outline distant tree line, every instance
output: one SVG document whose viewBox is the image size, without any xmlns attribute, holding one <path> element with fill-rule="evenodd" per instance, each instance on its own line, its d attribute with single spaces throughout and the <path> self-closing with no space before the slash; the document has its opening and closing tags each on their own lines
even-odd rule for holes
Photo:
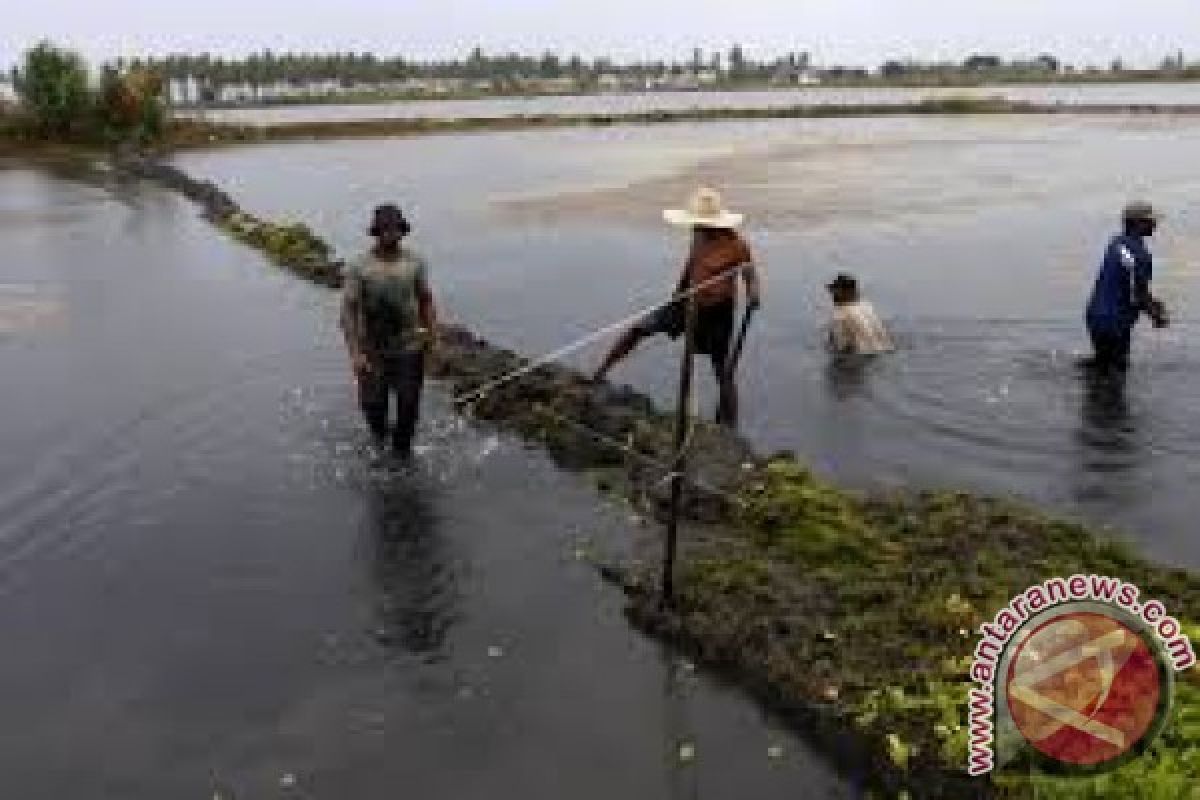
<svg viewBox="0 0 1200 800">
<path fill-rule="evenodd" d="M 805 75 L 831 82 L 874 81 L 924 83 L 975 82 L 985 80 L 1056 79 L 1064 76 L 1126 72 L 1119 59 L 1101 68 L 1077 68 L 1048 53 L 1027 59 L 1008 60 L 993 54 L 975 54 L 959 62 L 923 62 L 912 60 L 889 60 L 873 70 L 835 66 L 815 68 L 808 52 L 798 51 L 765 59 L 754 59 L 738 44 L 721 53 L 696 48 L 689 59 L 620 62 L 610 57 L 586 58 L 579 55 L 563 56 L 549 52 L 536 56 L 514 53 L 490 54 L 477 47 L 461 59 L 423 61 L 402 56 L 383 57 L 368 53 L 305 54 L 265 51 L 242 58 L 225 58 L 209 54 L 183 55 L 116 62 L 117 69 L 148 69 L 170 80 L 193 79 L 207 86 L 335 83 L 341 87 L 370 86 L 416 80 L 484 83 L 501 90 L 522 80 L 567 80 L 582 89 L 593 88 L 606 76 L 634 86 L 665 77 L 705 74 L 708 79 L 724 86 L 793 81 Z M 1170 76 L 1200 77 L 1200 66 L 1186 64 L 1182 52 L 1164 59 L 1157 73 Z"/>
<path fill-rule="evenodd" d="M 1056 75 L 1063 69 L 1063 64 L 1056 56 L 1045 54 L 1027 61 L 1015 61 L 1007 62 L 997 55 L 975 54 L 960 62 L 929 63 L 912 61 L 889 60 L 879 67 L 879 74 L 886 78 L 899 78 L 945 74 L 949 75 L 986 76 L 1004 73 L 1016 73 Z"/>
<path fill-rule="evenodd" d="M 216 85 L 242 84 L 257 85 L 335 81 L 345 86 L 403 81 L 413 79 L 449 79 L 502 82 L 514 78 L 551 80 L 569 78 L 583 85 L 597 81 L 602 74 L 641 78 L 711 72 L 733 81 L 767 80 L 781 71 L 803 71 L 811 67 L 808 53 L 798 52 L 763 61 L 750 59 L 737 44 L 726 53 L 707 53 L 697 48 L 689 60 L 655 60 L 621 63 L 606 57 L 587 59 L 579 55 L 562 56 L 549 52 L 536 56 L 516 54 L 488 54 L 476 47 L 463 59 L 418 61 L 401 56 L 382 57 L 367 53 L 308 54 L 263 52 L 232 60 L 209 54 L 173 55 L 163 58 L 120 62 L 122 66 L 147 67 L 170 79 L 192 78 Z"/>
<path fill-rule="evenodd" d="M 146 144 L 161 137 L 166 123 L 162 78 L 148 67 L 105 65 L 94 80 L 82 56 L 44 41 L 28 51 L 11 76 L 20 103 L 16 115 L 4 118 L 6 131 L 43 141 L 58 141 L 115 145 L 127 143 Z"/>
<path fill-rule="evenodd" d="M 1121 59 L 1115 59 L 1103 67 L 1093 66 L 1078 67 L 1064 62 L 1052 54 L 1042 54 L 1030 59 L 1007 60 L 995 54 L 974 54 L 960 62 L 925 62 L 910 60 L 890 60 L 879 66 L 878 75 L 884 79 L 894 81 L 920 81 L 927 82 L 948 81 L 1046 79 L 1094 75 L 1117 76 L 1127 73 L 1132 77 L 1200 77 L 1200 65 L 1188 65 L 1183 53 L 1179 52 L 1165 58 L 1156 70 L 1128 70 Z"/>
</svg>

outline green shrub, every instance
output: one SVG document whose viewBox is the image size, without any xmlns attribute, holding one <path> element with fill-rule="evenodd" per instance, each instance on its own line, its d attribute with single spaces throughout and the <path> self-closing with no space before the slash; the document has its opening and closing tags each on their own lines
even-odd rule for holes
<svg viewBox="0 0 1200 800">
<path fill-rule="evenodd" d="M 45 40 L 26 53 L 21 66 L 15 74 L 15 88 L 30 122 L 39 135 L 49 138 L 72 138 L 83 131 L 92 112 L 94 99 L 88 88 L 87 68 L 78 54 L 58 48 Z"/>
</svg>

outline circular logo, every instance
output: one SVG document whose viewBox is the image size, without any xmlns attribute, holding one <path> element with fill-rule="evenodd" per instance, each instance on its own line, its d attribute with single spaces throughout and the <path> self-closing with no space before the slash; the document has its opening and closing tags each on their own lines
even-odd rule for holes
<svg viewBox="0 0 1200 800">
<path fill-rule="evenodd" d="M 1011 718 L 1024 738 L 1041 754 L 1064 766 L 1096 769 L 1144 747 L 1155 737 L 1167 712 L 1169 689 L 1166 669 L 1158 650 L 1131 627 L 1108 613 L 1089 611 L 1065 611 L 1041 623 L 1019 642 L 1012 655 L 1003 683 Z"/>
</svg>

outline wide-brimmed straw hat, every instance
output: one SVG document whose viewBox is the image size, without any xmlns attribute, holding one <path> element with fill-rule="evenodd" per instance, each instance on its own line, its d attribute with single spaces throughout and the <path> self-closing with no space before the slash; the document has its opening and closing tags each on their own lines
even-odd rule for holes
<svg viewBox="0 0 1200 800">
<path fill-rule="evenodd" d="M 683 227 L 701 227 L 725 229 L 734 229 L 742 224 L 744 216 L 727 210 L 723 208 L 721 196 L 716 190 L 709 188 L 700 188 L 693 193 L 685 209 L 668 209 L 663 212 L 664 219 L 670 224 Z"/>
</svg>

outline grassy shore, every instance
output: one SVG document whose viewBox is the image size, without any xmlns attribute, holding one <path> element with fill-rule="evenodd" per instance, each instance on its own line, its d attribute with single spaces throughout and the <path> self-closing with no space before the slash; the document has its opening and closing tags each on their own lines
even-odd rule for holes
<svg viewBox="0 0 1200 800">
<path fill-rule="evenodd" d="M 890 797 L 1200 798 L 1200 673 L 1194 668 L 1181 678 L 1170 724 L 1147 755 L 1099 778 L 1068 780 L 1008 767 L 990 779 L 966 778 L 968 670 L 979 626 L 1025 588 L 1053 577 L 1093 572 L 1129 581 L 1162 603 L 1200 640 L 1200 576 L 1154 564 L 1098 532 L 1012 502 L 959 493 L 913 491 L 880 497 L 859 494 L 822 481 L 791 456 L 760 458 L 745 441 L 722 428 L 698 422 L 692 441 L 693 482 L 683 501 L 685 519 L 676 602 L 666 607 L 659 602 L 657 536 L 639 554 L 600 562 L 601 571 L 626 589 L 631 622 L 742 686 L 834 754 L 839 762 L 872 776 L 873 790 Z M 465 409 L 478 419 L 542 445 L 560 465 L 589 474 L 597 486 L 646 519 L 661 519 L 667 502 L 662 478 L 671 463 L 671 417 L 633 389 L 591 385 L 583 374 L 547 363 L 514 382 L 481 394 Z M 156 181 L 195 200 L 213 223 L 307 279 L 336 287 L 338 267 L 326 245 L 306 229 L 253 218 L 212 183 L 194 180 L 173 167 L 142 159 L 118 164 L 133 175 Z M 527 363 L 521 356 L 480 339 L 462 328 L 447 328 L 433 373 L 457 397 Z"/>
</svg>

